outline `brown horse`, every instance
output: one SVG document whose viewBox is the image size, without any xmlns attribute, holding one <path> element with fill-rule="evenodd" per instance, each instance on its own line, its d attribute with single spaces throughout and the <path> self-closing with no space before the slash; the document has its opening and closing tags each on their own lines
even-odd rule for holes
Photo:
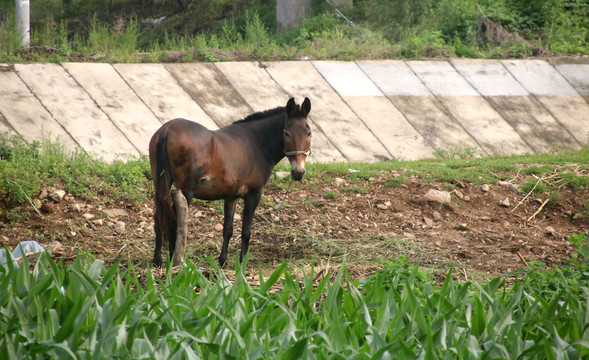
<svg viewBox="0 0 589 360">
<path fill-rule="evenodd" d="M 286 156 L 291 164 L 291 177 L 299 182 L 305 174 L 305 159 L 310 154 L 311 138 L 311 129 L 306 119 L 312 107 L 307 97 L 300 107 L 291 97 L 285 106 L 253 114 L 241 120 L 215 131 L 211 131 L 197 123 L 182 119 L 175 119 L 168 122 L 155 132 L 149 144 L 149 156 L 155 190 L 155 228 L 156 239 L 153 263 L 158 266 L 162 264 L 161 252 L 162 236 L 168 241 L 170 261 L 173 256 L 177 231 L 177 216 L 169 193 L 172 185 L 181 190 L 189 205 L 193 198 L 208 200 L 224 199 L 223 245 L 219 259 L 221 267 L 226 263 L 229 240 L 233 233 L 233 222 L 237 198 L 244 198 L 242 237 L 240 262 L 248 251 L 253 215 L 262 195 L 262 189 L 269 179 L 275 165 Z"/>
</svg>

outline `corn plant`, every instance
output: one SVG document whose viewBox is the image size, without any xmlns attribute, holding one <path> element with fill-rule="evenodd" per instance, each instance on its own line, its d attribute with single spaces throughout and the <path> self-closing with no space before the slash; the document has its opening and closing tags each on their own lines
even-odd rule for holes
<svg viewBox="0 0 589 360">
<path fill-rule="evenodd" d="M 236 265 L 235 280 L 230 281 L 211 259 L 205 270 L 189 262 L 174 275 L 169 270 L 165 280 L 156 280 L 149 271 L 146 278 L 138 276 L 132 266 L 121 272 L 118 263 L 108 269 L 102 261 L 79 257 L 70 265 L 55 262 L 45 253 L 31 270 L 25 259 L 19 269 L 10 263 L 0 269 L 0 358 L 141 358 L 278 359 L 320 358 L 339 359 L 442 358 L 465 359 L 487 358 L 578 359 L 589 357 L 589 291 L 586 286 L 587 266 L 581 264 L 581 274 L 575 275 L 559 270 L 542 273 L 532 273 L 508 287 L 500 277 L 485 284 L 453 281 L 450 272 L 442 284 L 435 281 L 432 275 L 402 259 L 388 261 L 375 276 L 352 282 L 344 265 L 338 272 L 319 279 L 313 271 L 296 277 L 287 264 L 279 265 L 271 275 L 254 286 L 247 281 L 244 266 Z M 585 277 L 585 282 L 570 282 L 568 277 Z"/>
</svg>

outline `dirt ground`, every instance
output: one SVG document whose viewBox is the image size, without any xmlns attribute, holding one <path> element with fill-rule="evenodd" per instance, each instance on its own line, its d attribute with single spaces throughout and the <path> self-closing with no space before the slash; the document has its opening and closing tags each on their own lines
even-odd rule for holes
<svg viewBox="0 0 589 360">
<path fill-rule="evenodd" d="M 563 187 L 546 204 L 549 194 L 528 194 L 516 191 L 506 183 L 489 184 L 489 189 L 463 182 L 428 184 L 418 178 L 408 177 L 408 182 L 396 187 L 386 186 L 388 180 L 401 174 L 383 171 L 368 179 L 318 178 L 297 183 L 285 180 L 268 184 L 254 220 L 248 267 L 255 273 L 259 267 L 271 269 L 285 260 L 302 267 L 311 264 L 340 264 L 345 257 L 352 276 L 365 276 L 376 270 L 382 261 L 404 255 L 422 266 L 446 272 L 452 267 L 454 275 L 462 280 L 493 277 L 524 268 L 532 262 L 542 262 L 549 266 L 560 263 L 571 256 L 572 246 L 568 239 L 573 233 L 587 232 L 586 202 L 589 197 L 589 190 Z M 122 257 L 124 262 L 133 262 L 137 267 L 147 268 L 153 254 L 152 203 L 134 204 L 123 203 L 101 206 L 83 203 L 67 195 L 58 204 L 47 198 L 36 202 L 45 204 L 38 214 L 29 206 L 30 216 L 27 220 L 11 224 L 0 224 L 0 243 L 11 249 L 21 241 L 34 239 L 50 250 L 55 258 L 70 261 L 80 252 L 88 252 L 111 263 Z M 222 202 L 195 201 L 190 208 L 186 254 L 194 262 L 205 263 L 205 255 L 217 259 L 221 245 Z M 446 205 L 427 200 L 423 197 L 429 189 L 448 191 L 452 201 Z M 229 249 L 230 269 L 240 242 L 241 216 L 237 216 L 234 235 Z M 521 177 L 514 184 L 523 183 L 526 179 Z"/>
</svg>

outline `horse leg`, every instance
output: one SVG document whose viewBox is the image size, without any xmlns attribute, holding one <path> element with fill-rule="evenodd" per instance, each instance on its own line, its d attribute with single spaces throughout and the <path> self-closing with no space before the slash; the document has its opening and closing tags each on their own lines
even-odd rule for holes
<svg viewBox="0 0 589 360">
<path fill-rule="evenodd" d="M 242 241 L 241 245 L 240 262 L 242 262 L 244 258 L 248 251 L 249 246 L 249 242 L 251 235 L 251 227 L 255 211 L 260 201 L 262 194 L 261 188 L 260 190 L 248 193 L 244 199 L 243 223 L 242 228 L 242 233 L 241 237 Z"/>
<path fill-rule="evenodd" d="M 169 259 L 171 263 L 174 257 L 174 253 L 176 250 L 176 239 L 178 236 L 178 206 L 174 200 L 172 200 L 172 204 L 168 221 L 168 226 L 166 230 L 166 238 L 168 241 L 168 248 L 170 253 Z"/>
<path fill-rule="evenodd" d="M 227 254 L 229 242 L 233 234 L 233 225 L 234 215 L 236 207 L 236 199 L 226 199 L 224 203 L 224 213 L 223 236 L 223 243 L 220 256 L 218 260 L 221 267 L 225 265 L 227 258 Z"/>
</svg>

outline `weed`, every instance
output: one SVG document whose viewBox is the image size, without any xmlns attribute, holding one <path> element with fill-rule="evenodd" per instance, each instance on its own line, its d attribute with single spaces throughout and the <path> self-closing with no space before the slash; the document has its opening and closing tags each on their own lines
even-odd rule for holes
<svg viewBox="0 0 589 360">
<path fill-rule="evenodd" d="M 437 157 L 444 159 L 469 159 L 477 157 L 477 149 L 470 147 L 461 147 L 457 149 L 451 149 L 435 148 L 434 150 Z"/>
<path fill-rule="evenodd" d="M 546 185 L 542 180 L 538 179 L 528 179 L 527 181 L 522 184 L 520 188 L 522 192 L 527 193 L 531 192 L 535 194 L 539 194 L 544 193 L 548 191 L 548 189 Z"/>
<path fill-rule="evenodd" d="M 332 191 L 327 191 L 329 192 L 325 192 L 324 195 L 325 198 L 331 200 L 337 200 L 335 199 L 339 198 L 340 194 L 337 193 Z"/>
<path fill-rule="evenodd" d="M 7 203 L 21 204 L 38 195 L 43 187 L 60 187 L 68 193 L 86 200 L 94 201 L 95 197 L 107 198 L 114 201 L 122 200 L 136 202 L 145 201 L 152 187 L 147 186 L 150 178 L 149 164 L 146 158 L 132 158 L 125 162 L 119 160 L 109 164 L 94 158 L 81 151 L 70 152 L 56 140 L 45 139 L 40 142 L 27 143 L 20 137 L 5 136 L 0 143 L 0 151 L 4 155 L 0 163 L 0 192 Z"/>
<path fill-rule="evenodd" d="M 392 187 L 399 187 L 407 182 L 407 178 L 404 176 L 397 176 L 399 177 L 394 177 L 384 183 L 385 186 Z"/>
<path fill-rule="evenodd" d="M 574 189 L 581 188 L 589 187 L 589 176 L 580 174 L 573 172 L 562 172 L 561 175 L 562 183 L 565 185 Z"/>
<path fill-rule="evenodd" d="M 342 187 L 342 190 L 352 193 L 356 194 L 360 194 L 367 193 L 368 189 L 364 187 L 361 188 L 357 187 Z"/>
</svg>

